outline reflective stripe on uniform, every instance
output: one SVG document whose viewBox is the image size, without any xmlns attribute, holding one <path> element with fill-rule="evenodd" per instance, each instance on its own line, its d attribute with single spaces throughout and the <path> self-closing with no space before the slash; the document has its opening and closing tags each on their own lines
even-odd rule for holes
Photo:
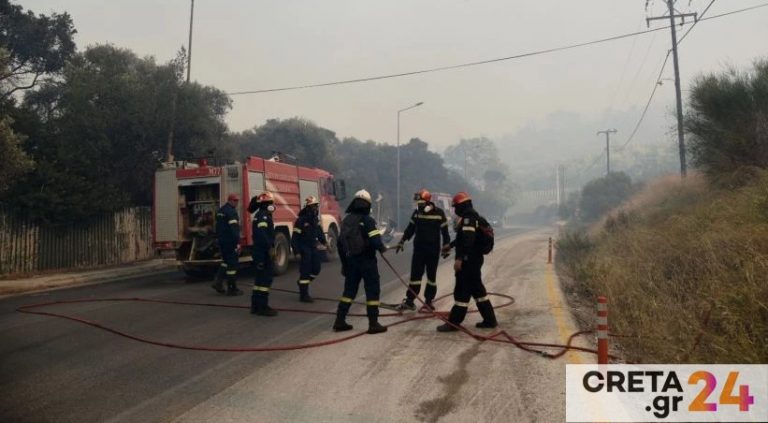
<svg viewBox="0 0 768 423">
<path fill-rule="evenodd" d="M 341 302 L 351 304 L 353 300 L 351 298 L 347 297 L 341 297 L 340 300 Z"/>
<path fill-rule="evenodd" d="M 469 307 L 469 303 L 467 302 L 457 302 L 459 301 L 455 302 L 455 306 L 460 307 L 467 308 Z"/>
<path fill-rule="evenodd" d="M 259 222 L 257 226 L 257 227 L 262 228 L 260 227 L 266 228 L 268 227 L 268 223 L 266 222 Z"/>
<path fill-rule="evenodd" d="M 222 262 L 220 265 L 221 267 L 226 268 L 229 266 L 227 264 Z"/>
<path fill-rule="evenodd" d="M 435 281 L 428 281 L 427 284 L 433 286 L 437 286 L 437 282 Z"/>
<path fill-rule="evenodd" d="M 235 270 L 227 270 L 226 273 L 226 275 L 236 275 L 237 271 Z"/>
<path fill-rule="evenodd" d="M 258 286 L 254 286 L 253 289 L 254 291 L 269 292 L 270 290 L 270 288 L 268 287 Z"/>
<path fill-rule="evenodd" d="M 231 220 L 230 219 L 228 223 L 231 224 L 237 224 L 238 222 L 238 220 L 234 219 Z"/>
<path fill-rule="evenodd" d="M 297 227 L 293 229 L 293 232 L 301 234 L 302 232 L 303 231 L 299 228 Z"/>
<path fill-rule="evenodd" d="M 226 216 L 222 213 L 217 213 L 217 216 L 222 217 Z"/>
<path fill-rule="evenodd" d="M 417 215 L 417 219 L 438 220 L 442 220 L 443 217 L 439 215 Z"/>
<path fill-rule="evenodd" d="M 378 235 L 382 234 L 380 233 L 382 232 L 377 229 L 369 232 L 368 235 L 369 238 Z"/>
<path fill-rule="evenodd" d="M 489 298 L 486 296 L 482 296 L 484 297 L 477 298 L 476 301 L 478 303 L 482 302 L 489 301 Z"/>
<path fill-rule="evenodd" d="M 305 280 L 299 280 L 298 283 L 301 284 L 310 284 L 311 280 L 307 280 L 309 279 Z"/>
<path fill-rule="evenodd" d="M 441 227 L 445 227 L 449 226 L 448 222 L 447 221 L 445 222 L 441 225 Z"/>
<path fill-rule="evenodd" d="M 421 280 L 417 280 L 419 281 L 410 281 L 409 285 L 413 285 L 420 286 L 421 284 Z"/>
<path fill-rule="evenodd" d="M 366 305 L 369 306 L 378 306 L 380 305 L 380 301 L 378 300 L 369 300 L 371 301 L 366 301 Z"/>
<path fill-rule="evenodd" d="M 474 232 L 477 230 L 473 227 L 469 226 L 463 226 L 462 229 L 464 231 L 470 231 Z"/>
</svg>

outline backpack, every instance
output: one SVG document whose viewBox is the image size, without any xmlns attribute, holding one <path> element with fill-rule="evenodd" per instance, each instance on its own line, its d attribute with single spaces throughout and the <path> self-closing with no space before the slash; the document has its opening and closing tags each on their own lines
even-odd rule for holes
<svg viewBox="0 0 768 423">
<path fill-rule="evenodd" d="M 476 237 L 475 244 L 478 251 L 484 255 L 488 254 L 493 250 L 494 244 L 494 230 L 487 220 L 483 216 L 478 216 L 478 229 L 476 232 Z"/>
<path fill-rule="evenodd" d="M 368 240 L 363 236 L 363 232 L 361 228 L 362 224 L 362 215 L 356 214 L 349 214 L 342 220 L 341 231 L 339 238 L 348 256 L 353 256 L 362 254 L 368 245 Z"/>
</svg>

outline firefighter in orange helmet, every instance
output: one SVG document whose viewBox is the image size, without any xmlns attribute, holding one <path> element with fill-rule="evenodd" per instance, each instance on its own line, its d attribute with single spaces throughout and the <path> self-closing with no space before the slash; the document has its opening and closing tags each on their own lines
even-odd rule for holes
<svg viewBox="0 0 768 423">
<path fill-rule="evenodd" d="M 436 206 L 432 201 L 431 193 L 425 189 L 422 189 L 413 196 L 417 206 L 403 235 L 396 248 L 396 253 L 402 251 L 406 242 L 415 236 L 414 241 L 409 288 L 406 292 L 406 297 L 398 308 L 402 310 L 415 310 L 414 300 L 421 290 L 422 278 L 426 269 L 427 283 L 425 290 L 425 308 L 433 309 L 432 302 L 437 294 L 437 269 L 442 246 L 450 245 L 450 238 L 447 219 L 443 210 Z"/>
<path fill-rule="evenodd" d="M 328 245 L 320 223 L 319 206 L 318 198 L 310 196 L 305 199 L 305 205 L 294 224 L 291 242 L 294 254 L 300 259 L 300 275 L 298 281 L 301 302 L 310 303 L 314 301 L 309 294 L 310 283 L 318 276 L 321 270 L 321 257 L 319 249 Z"/>
<path fill-rule="evenodd" d="M 487 295 L 486 289 L 482 281 L 481 270 L 484 261 L 484 257 L 478 242 L 477 232 L 480 227 L 480 222 L 484 221 L 474 209 L 471 198 L 466 192 L 459 192 L 453 198 L 452 204 L 458 217 L 456 224 L 456 240 L 442 250 L 447 253 L 452 245 L 456 247 L 454 267 L 456 281 L 453 294 L 455 303 L 450 312 L 448 319 L 451 324 L 446 323 L 436 328 L 441 332 L 448 332 L 458 330 L 456 326 L 460 325 L 466 316 L 470 298 L 474 298 L 479 312 L 484 319 L 475 326 L 479 328 L 495 328 L 497 324 L 495 313 Z"/>
</svg>

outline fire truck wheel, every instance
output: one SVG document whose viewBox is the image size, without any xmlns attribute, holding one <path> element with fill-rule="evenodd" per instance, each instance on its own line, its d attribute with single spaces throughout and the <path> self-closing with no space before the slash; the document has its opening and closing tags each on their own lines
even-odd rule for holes
<svg viewBox="0 0 768 423">
<path fill-rule="evenodd" d="M 284 274 L 288 268 L 288 262 L 290 254 L 290 246 L 287 238 L 285 234 L 281 232 L 277 232 L 275 235 L 275 256 L 274 260 L 275 268 L 275 274 L 278 275 Z"/>
<path fill-rule="evenodd" d="M 337 250 L 338 230 L 335 225 L 330 225 L 326 238 L 328 243 L 326 252 L 325 256 L 329 261 L 333 260 L 337 258 Z"/>
</svg>

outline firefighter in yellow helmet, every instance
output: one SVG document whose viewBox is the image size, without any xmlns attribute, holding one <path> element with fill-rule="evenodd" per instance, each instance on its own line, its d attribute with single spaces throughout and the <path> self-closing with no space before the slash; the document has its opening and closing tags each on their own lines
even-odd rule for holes
<svg viewBox="0 0 768 423">
<path fill-rule="evenodd" d="M 327 246 L 327 241 L 320 223 L 319 202 L 315 196 L 310 196 L 305 199 L 305 205 L 294 224 L 293 233 L 291 241 L 294 254 L 300 261 L 300 274 L 298 282 L 300 294 L 300 301 L 309 303 L 314 302 L 309 293 L 310 283 L 318 276 L 321 270 L 321 257 L 319 249 Z"/>
</svg>

